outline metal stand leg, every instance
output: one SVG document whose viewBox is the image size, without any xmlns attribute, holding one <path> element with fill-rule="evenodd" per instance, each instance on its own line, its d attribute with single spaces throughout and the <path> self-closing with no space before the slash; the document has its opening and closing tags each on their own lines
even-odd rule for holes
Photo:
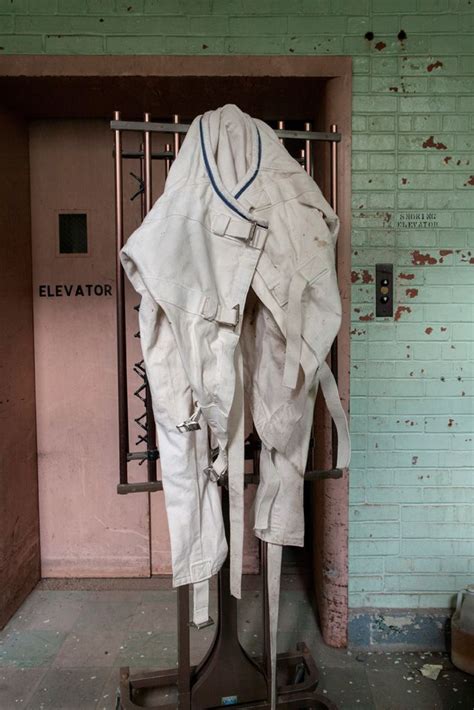
<svg viewBox="0 0 474 710">
<path fill-rule="evenodd" d="M 270 710 L 269 683 L 268 601 L 265 581 L 267 572 L 265 547 L 262 557 L 264 585 L 264 643 L 265 649 L 263 658 L 252 660 L 239 643 L 237 624 L 237 601 L 230 593 L 230 578 L 229 559 L 225 564 L 218 576 L 218 618 L 215 638 L 206 656 L 198 666 L 190 666 L 189 613 L 189 586 L 178 588 L 178 669 L 130 674 L 129 668 L 120 668 L 120 710 L 131 710 L 146 707 L 158 710 L 204 710 L 232 705 L 236 707 L 257 710 Z M 319 681 L 318 669 L 306 643 L 298 643 L 296 652 L 279 654 L 277 658 L 278 676 L 280 683 L 278 689 L 278 708 L 313 708 L 317 710 L 337 710 L 336 706 L 327 698 L 315 690 Z M 170 686 L 178 687 L 178 700 L 172 704 L 145 705 L 147 691 Z M 223 487 L 222 494 L 223 513 L 226 529 L 229 524 L 229 503 L 227 490 Z"/>
</svg>

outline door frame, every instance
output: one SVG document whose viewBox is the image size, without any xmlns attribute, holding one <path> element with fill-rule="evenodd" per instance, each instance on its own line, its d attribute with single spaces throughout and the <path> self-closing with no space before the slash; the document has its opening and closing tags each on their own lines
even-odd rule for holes
<svg viewBox="0 0 474 710">
<path fill-rule="evenodd" d="M 349 414 L 351 222 L 351 171 L 352 61 L 350 57 L 286 56 L 113 56 L 8 55 L 0 57 L 0 90 L 5 102 L 18 114 L 18 121 L 39 117 L 67 117 L 90 118 L 91 107 L 98 103 L 109 108 L 109 114 L 101 117 L 110 118 L 114 109 L 121 109 L 121 97 L 140 100 L 140 91 L 130 98 L 133 87 L 156 85 L 161 80 L 174 81 L 178 89 L 180 78 L 211 78 L 225 80 L 230 77 L 308 81 L 308 91 L 315 79 L 324 81 L 323 121 L 325 125 L 336 124 L 343 137 L 338 148 L 338 171 L 337 175 L 338 213 L 341 220 L 337 254 L 338 274 L 343 307 L 342 326 L 338 337 L 337 364 L 339 388 L 343 407 Z M 347 645 L 348 603 L 348 471 L 340 479 L 319 481 L 315 486 L 314 502 L 316 550 L 314 557 L 316 590 L 323 639 L 332 646 Z M 57 100 L 62 94 L 69 99 L 62 102 Z"/>
</svg>

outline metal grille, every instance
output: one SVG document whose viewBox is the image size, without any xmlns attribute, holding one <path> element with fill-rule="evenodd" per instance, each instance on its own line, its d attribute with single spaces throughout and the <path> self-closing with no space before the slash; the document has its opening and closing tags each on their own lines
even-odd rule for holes
<svg viewBox="0 0 474 710">
<path fill-rule="evenodd" d="M 67 214 L 59 214 L 59 254 L 86 254 L 88 250 L 87 221 L 87 214 L 81 213 L 71 213 Z"/>
</svg>

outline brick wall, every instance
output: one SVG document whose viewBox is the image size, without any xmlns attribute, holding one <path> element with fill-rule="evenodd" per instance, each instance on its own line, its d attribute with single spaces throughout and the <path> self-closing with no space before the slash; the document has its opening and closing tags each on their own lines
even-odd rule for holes
<svg viewBox="0 0 474 710">
<path fill-rule="evenodd" d="M 474 240 L 473 230 L 474 202 L 473 94 L 474 74 L 474 0 L 147 0 L 0 0 L 0 51 L 5 53 L 114 54 L 347 54 L 354 56 L 353 233 L 352 429 L 354 452 L 351 474 L 351 607 L 442 607 L 450 605 L 454 591 L 474 580 L 473 364 Z M 373 266 L 377 261 L 394 262 L 396 278 L 396 310 L 394 320 L 374 320 Z"/>
</svg>

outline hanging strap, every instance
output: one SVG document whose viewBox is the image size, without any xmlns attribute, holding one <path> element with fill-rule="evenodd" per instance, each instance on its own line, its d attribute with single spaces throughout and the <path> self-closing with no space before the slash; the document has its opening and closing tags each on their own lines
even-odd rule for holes
<svg viewBox="0 0 474 710">
<path fill-rule="evenodd" d="M 297 271 L 293 276 L 290 283 L 288 297 L 288 303 L 286 319 L 287 324 L 286 331 L 286 340 L 287 344 L 286 349 L 283 383 L 284 386 L 293 389 L 296 387 L 301 355 L 302 308 L 302 300 L 303 294 L 308 282 L 301 272 Z"/>
<path fill-rule="evenodd" d="M 203 628 L 213 623 L 209 616 L 209 580 L 205 580 L 193 584 L 193 625 L 198 629 Z"/>
<path fill-rule="evenodd" d="M 282 555 L 282 546 L 274 543 L 267 543 L 267 588 L 269 615 L 270 657 L 270 665 L 271 675 L 270 679 L 271 695 L 271 710 L 276 710 L 277 694 L 277 675 L 276 671 L 277 667 L 277 639 L 279 608 L 281 567 Z"/>
<path fill-rule="evenodd" d="M 243 358 L 239 342 L 235 352 L 236 376 L 234 397 L 229 419 L 229 429 L 230 435 L 229 444 L 228 467 L 229 506 L 230 518 L 230 586 L 231 594 L 237 598 L 241 598 L 241 583 L 243 564 L 244 507 L 244 479 L 245 457 L 244 424 Z"/>
<path fill-rule="evenodd" d="M 337 460 L 336 467 L 341 469 L 349 466 L 351 451 L 351 445 L 347 419 L 340 400 L 337 383 L 331 370 L 325 360 L 320 366 L 319 370 L 320 374 L 320 383 L 327 407 L 336 427 L 338 440 L 337 441 Z"/>
</svg>

